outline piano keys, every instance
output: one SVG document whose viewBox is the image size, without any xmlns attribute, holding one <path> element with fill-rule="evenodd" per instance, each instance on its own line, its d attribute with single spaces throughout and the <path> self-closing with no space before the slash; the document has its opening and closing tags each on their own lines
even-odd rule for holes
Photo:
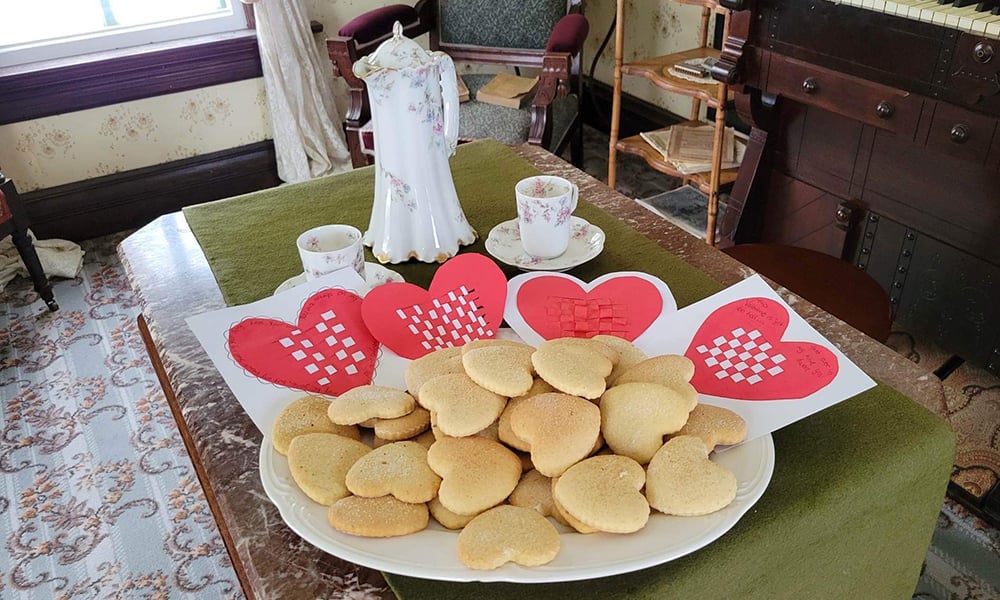
<svg viewBox="0 0 1000 600">
<path fill-rule="evenodd" d="M 876 12 L 939 25 L 958 30 L 979 35 L 993 39 L 1000 39 L 1000 3 L 992 0 L 985 1 L 957 0 L 946 2 L 939 0 L 825 0 L 832 2 Z"/>
</svg>

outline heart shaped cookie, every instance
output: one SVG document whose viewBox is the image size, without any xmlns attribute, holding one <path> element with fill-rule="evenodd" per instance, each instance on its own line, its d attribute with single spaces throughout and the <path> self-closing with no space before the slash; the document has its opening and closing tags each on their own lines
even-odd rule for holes
<svg viewBox="0 0 1000 600">
<path fill-rule="evenodd" d="M 558 554 L 560 547 L 560 538 L 554 526 L 543 516 L 532 509 L 502 504 L 477 516 L 469 522 L 458 536 L 458 556 L 462 563 L 473 569 L 495 569 L 509 562 L 513 562 L 525 566 L 536 566 L 548 563 Z"/>
<path fill-rule="evenodd" d="M 512 411 L 510 417 L 510 427 L 515 436 L 529 445 L 532 462 L 537 470 L 548 477 L 555 477 L 560 475 L 574 464 L 592 453 L 600 434 L 601 422 L 601 410 L 594 404 L 579 397 L 558 393 L 544 393 L 521 401 Z"/>
<path fill-rule="evenodd" d="M 521 474 L 521 460 L 510 450 L 501 444 L 486 438 L 475 436 L 462 438 L 446 437 L 437 440 L 428 451 L 428 464 L 442 479 L 437 496 L 445 508 L 459 515 L 470 515 L 479 513 L 504 501 L 517 485 Z"/>
<path fill-rule="evenodd" d="M 411 413 L 416 406 L 415 400 L 409 393 L 386 386 L 372 385 L 362 385 L 347 391 L 337 397 L 329 404 L 328 413 L 329 420 L 340 425 L 357 425 L 372 419 L 392 419 L 404 416 Z"/>
<path fill-rule="evenodd" d="M 272 427 L 271 436 L 273 446 L 279 453 L 286 455 L 291 441 L 294 437 L 307 433 L 332 433 L 357 440 L 361 439 L 360 431 L 355 425 L 336 425 L 327 417 L 330 401 L 321 397 L 307 395 L 299 398 L 287 405 L 279 414 Z"/>
<path fill-rule="evenodd" d="M 665 443 L 652 458 L 647 468 L 646 479 L 646 496 L 651 506 L 664 514 L 683 516 L 700 516 L 714 512 L 727 506 L 735 497 L 738 482 L 733 472 L 711 461 L 708 457 L 709 453 L 704 443 L 696 436 L 678 436 Z"/>
<path fill-rule="evenodd" d="M 679 431 L 688 420 L 689 409 L 687 401 L 671 388 L 653 383 L 628 383 L 613 387 L 604 393 L 600 401 L 601 430 L 607 445 L 617 454 L 630 457 L 641 464 L 647 464 L 662 445 L 664 436 Z"/>
<path fill-rule="evenodd" d="M 547 341 L 540 344 L 532 355 L 531 360 L 537 374 L 556 389 L 565 393 L 592 399 L 599 398 L 606 388 L 606 378 L 613 369 L 613 361 L 606 356 L 607 346 L 590 340 L 573 340 L 561 338 Z"/>
<path fill-rule="evenodd" d="M 422 503 L 427 502 L 436 497 L 441 478 L 431 470 L 427 462 L 427 449 L 419 443 L 411 441 L 402 441 L 385 445 L 375 449 L 358 459 L 347 472 L 345 482 L 347 489 L 357 496 L 372 497 L 391 495 L 404 502 L 413 503 Z"/>
<path fill-rule="evenodd" d="M 495 345 L 485 345 L 463 351 L 462 362 L 465 372 L 479 386 L 498 394 L 509 397 L 525 394 L 532 386 L 534 379 L 534 372 L 531 357 L 535 350 L 526 344 L 499 343 Z"/>
<path fill-rule="evenodd" d="M 738 414 L 728 409 L 716 406 L 704 404 L 699 404 L 688 416 L 688 421 L 682 429 L 677 432 L 677 436 L 689 435 L 699 437 L 705 444 L 707 449 L 710 453 L 718 445 L 730 445 L 743 442 L 747 435 L 747 425 L 745 420 Z"/>
<path fill-rule="evenodd" d="M 600 531 L 615 533 L 631 533 L 644 527 L 648 520 L 650 512 L 649 505 L 641 492 L 646 477 L 641 465 L 628 457 L 616 455 L 599 455 L 584 460 L 570 467 L 556 482 L 553 488 L 553 497 L 563 511 L 584 524 Z"/>
<path fill-rule="evenodd" d="M 419 400 L 421 405 L 432 412 L 432 424 L 447 436 L 460 437 L 472 435 L 488 427 L 500 416 L 507 402 L 505 397 L 480 387 L 463 373 L 444 375 L 430 380 L 421 387 Z"/>
<path fill-rule="evenodd" d="M 372 450 L 362 442 L 330 433 L 309 433 L 294 437 L 289 445 L 287 456 L 290 473 L 294 481 L 305 494 L 318 503 L 328 505 L 351 494 L 345 484 L 346 475 L 351 466 L 360 458 Z"/>
</svg>

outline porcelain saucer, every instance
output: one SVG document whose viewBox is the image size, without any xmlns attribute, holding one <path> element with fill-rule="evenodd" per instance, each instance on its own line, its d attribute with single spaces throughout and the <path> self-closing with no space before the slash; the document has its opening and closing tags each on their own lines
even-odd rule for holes
<svg viewBox="0 0 1000 600">
<path fill-rule="evenodd" d="M 560 256 L 549 259 L 543 259 L 527 254 L 521 243 L 517 218 L 499 224 L 492 229 L 485 243 L 487 251 L 500 261 L 527 271 L 541 270 L 559 272 L 569 270 L 594 258 L 604 249 L 605 233 L 598 227 L 579 217 L 572 216 L 570 238 L 567 250 Z"/>
<path fill-rule="evenodd" d="M 380 264 L 371 262 L 365 262 L 365 278 L 371 287 L 376 287 L 385 283 L 392 282 L 404 282 L 404 278 L 396 272 L 391 270 Z M 274 293 L 275 294 L 286 291 L 305 282 L 306 278 L 304 272 L 288 279 L 278 286 Z"/>
</svg>

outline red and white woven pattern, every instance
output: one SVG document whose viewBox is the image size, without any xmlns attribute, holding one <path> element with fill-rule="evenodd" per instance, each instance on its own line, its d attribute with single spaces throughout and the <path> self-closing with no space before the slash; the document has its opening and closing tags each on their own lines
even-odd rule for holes
<svg viewBox="0 0 1000 600">
<path fill-rule="evenodd" d="M 491 337 L 496 333 L 489 328 L 482 314 L 482 309 L 477 303 L 477 293 L 461 285 L 456 289 L 435 298 L 429 303 L 413 305 L 397 309 L 396 313 L 399 318 L 408 323 L 408 328 L 415 336 L 422 337 L 421 346 L 427 350 L 435 350 L 464 344 L 472 340 Z"/>
<path fill-rule="evenodd" d="M 720 336 L 712 341 L 713 346 L 700 345 L 696 347 L 696 351 L 703 356 L 704 364 L 713 370 L 713 375 L 720 380 L 728 378 L 736 382 L 745 382 L 751 385 L 761 382 L 766 376 L 774 377 L 780 375 L 785 370 L 779 365 L 787 359 L 781 353 L 769 354 L 772 344 L 763 339 L 761 333 L 755 329 L 748 332 L 741 327 L 730 331 L 730 337 Z"/>
<path fill-rule="evenodd" d="M 307 330 L 293 329 L 287 337 L 280 338 L 278 342 L 301 366 L 310 375 L 317 376 L 316 383 L 320 385 L 328 385 L 330 381 L 329 377 L 342 370 L 350 376 L 358 372 L 357 364 L 367 358 L 362 350 L 350 350 L 357 344 L 350 335 L 341 336 L 345 330 L 345 326 L 337 320 L 337 316 L 332 309 L 321 314 L 321 320 Z"/>
</svg>

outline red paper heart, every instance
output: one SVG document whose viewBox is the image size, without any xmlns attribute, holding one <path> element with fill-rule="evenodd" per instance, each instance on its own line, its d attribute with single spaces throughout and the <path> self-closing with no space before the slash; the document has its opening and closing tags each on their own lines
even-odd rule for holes
<svg viewBox="0 0 1000 600">
<path fill-rule="evenodd" d="M 378 341 L 402 357 L 416 359 L 436 349 L 462 345 L 470 340 L 495 337 L 502 319 L 507 290 L 507 283 L 504 274 L 491 259 L 479 254 L 463 254 L 450 259 L 438 269 L 427 291 L 410 283 L 389 283 L 375 288 L 365 297 L 362 308 L 364 322 Z"/>
<path fill-rule="evenodd" d="M 828 349 L 815 343 L 800 341 L 780 341 L 789 323 L 789 314 L 783 305 L 771 299 L 751 296 L 717 308 L 702 324 L 684 354 L 695 363 L 695 374 L 691 382 L 700 393 L 740 400 L 802 399 L 831 383 L 839 371 L 838 358 Z"/>
<path fill-rule="evenodd" d="M 639 277 L 625 275 L 607 280 L 587 292 L 574 280 L 555 276 L 542 276 L 530 279 L 520 287 L 516 297 L 517 309 L 528 326 L 544 339 L 563 337 L 592 337 L 599 334 L 612 335 L 633 341 L 653 323 L 663 310 L 663 300 L 660 291 L 650 282 Z"/>
<path fill-rule="evenodd" d="M 371 383 L 374 373 L 378 343 L 363 323 L 361 312 L 362 299 L 355 294 L 341 289 L 326 289 L 314 294 L 304 303 L 295 325 L 278 320 L 265 318 L 248 318 L 231 327 L 228 332 L 229 351 L 236 362 L 250 373 L 263 380 L 294 389 L 328 395 L 337 395 L 355 387 Z"/>
</svg>

